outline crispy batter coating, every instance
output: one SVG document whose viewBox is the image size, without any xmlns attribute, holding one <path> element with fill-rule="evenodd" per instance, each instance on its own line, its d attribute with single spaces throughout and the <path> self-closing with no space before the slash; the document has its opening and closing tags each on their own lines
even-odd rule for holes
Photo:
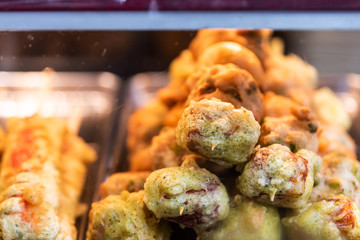
<svg viewBox="0 0 360 240">
<path fill-rule="evenodd" d="M 360 239 L 360 212 L 357 206 L 349 199 L 343 195 L 337 195 L 308 205 L 307 207 L 303 209 L 298 214 L 286 218 L 282 220 L 284 226 L 286 226 L 289 233 L 289 240 L 301 240 L 305 239 L 310 240 L 317 240 L 321 239 L 332 240 L 353 240 Z"/>
<path fill-rule="evenodd" d="M 100 187 L 100 194 L 102 198 L 105 198 L 110 195 L 117 195 L 121 194 L 121 192 L 125 190 L 129 192 L 136 192 L 144 189 L 144 184 L 146 180 L 150 173 L 149 171 L 142 171 L 140 172 L 126 172 L 116 173 L 110 176 L 106 181 L 107 182 L 102 183 Z"/>
<path fill-rule="evenodd" d="M 265 117 L 263 123 L 261 127 L 261 131 L 260 142 L 261 146 L 266 146 L 277 143 L 287 146 L 294 152 L 295 152 L 301 149 L 307 149 L 312 151 L 317 152 L 318 148 L 318 134 L 319 125 L 318 121 L 314 118 L 312 116 L 309 109 L 303 106 L 298 112 L 293 111 L 294 115 L 289 115 L 281 117 Z"/>
<path fill-rule="evenodd" d="M 145 148 L 150 145 L 153 136 L 156 136 L 159 132 L 163 125 L 163 120 L 167 110 L 166 106 L 161 103 L 157 101 L 150 104 L 143 108 L 138 110 L 132 114 L 129 120 L 128 127 L 127 146 L 131 154 L 132 153 Z"/>
<path fill-rule="evenodd" d="M 170 82 L 169 86 L 174 87 L 179 86 L 185 82 L 187 77 L 194 71 L 195 67 L 195 61 L 192 53 L 190 50 L 186 49 L 181 52 L 178 57 L 174 59 L 171 63 L 169 67 Z"/>
<path fill-rule="evenodd" d="M 350 157 L 356 158 L 355 157 L 356 147 L 354 141 L 347 132 L 344 128 L 338 125 L 325 125 L 322 127 L 322 131 L 319 137 L 319 146 L 318 153 L 321 155 L 325 155 L 329 153 L 334 151 L 339 152 L 346 154 Z"/>
<path fill-rule="evenodd" d="M 270 206 L 266 206 L 247 199 L 237 194 L 230 205 L 230 213 L 228 217 L 200 235 L 200 240 L 218 240 L 222 239 L 231 240 L 239 240 L 237 239 L 246 240 L 277 240 L 281 239 L 281 228 L 280 217 L 276 208 Z"/>
<path fill-rule="evenodd" d="M 246 70 L 251 74 L 258 84 L 262 83 L 264 77 L 264 73 L 263 68 L 260 61 L 255 54 L 245 47 L 237 43 L 233 42 L 220 42 L 215 44 L 214 44 L 205 50 L 198 60 L 198 66 L 210 66 L 218 64 L 226 64 L 230 63 L 234 64 L 240 68 Z"/>
<path fill-rule="evenodd" d="M 193 54 L 195 58 L 199 57 L 207 48 L 216 43 L 224 41 L 230 41 L 235 42 L 244 46 L 248 48 L 255 53 L 260 60 L 263 61 L 268 57 L 270 49 L 269 43 L 269 39 L 272 34 L 271 30 L 264 29 L 256 31 L 252 30 L 230 29 L 203 29 L 199 30 L 196 36 L 192 41 L 189 47 Z"/>
<path fill-rule="evenodd" d="M 319 200 L 342 193 L 348 197 L 356 204 L 360 207 L 360 163 L 356 159 L 348 157 L 345 153 L 335 151 L 328 154 L 323 157 L 323 163 L 320 174 L 320 181 L 318 185 L 314 188 L 310 198 L 313 202 Z"/>
<path fill-rule="evenodd" d="M 232 104 L 237 108 L 243 107 L 253 112 L 256 121 L 261 121 L 263 114 L 263 97 L 258 87 L 258 85 L 250 74 L 245 70 L 240 69 L 236 66 L 232 64 L 227 64 L 223 65 L 216 65 L 209 67 L 203 67 L 197 72 L 190 76 L 186 83 L 191 90 L 187 99 L 187 106 L 193 100 L 198 101 L 202 99 L 207 99 L 216 98 L 225 102 L 228 102 Z"/>
<path fill-rule="evenodd" d="M 161 218 L 178 223 L 187 227 L 191 227 L 199 229 L 205 228 L 220 220 L 226 218 L 229 212 L 229 198 L 225 188 L 217 176 L 204 169 L 200 169 L 194 161 L 184 161 L 181 167 L 174 167 L 157 170 L 151 173 L 147 179 L 145 185 L 145 192 L 144 201 L 148 208 L 155 214 L 157 218 Z"/>
<path fill-rule="evenodd" d="M 93 203 L 92 208 L 89 214 L 89 225 L 87 235 L 87 239 L 92 240 L 113 239 L 136 240 L 165 240 L 170 239 L 170 230 L 169 225 L 165 222 L 159 222 L 146 207 L 143 200 L 144 192 L 142 191 L 131 193 L 124 191 L 119 195 L 111 195 L 99 202 Z"/>
<path fill-rule="evenodd" d="M 32 204 L 28 202 L 22 197 L 13 197 L 7 199 L 1 203 L 0 212 L 0 226 L 1 230 L 0 235 L 0 239 L 22 239 L 24 240 L 37 239 L 41 240 L 56 239 L 60 228 L 59 220 L 53 207 L 46 203 L 40 204 Z"/>
<path fill-rule="evenodd" d="M 271 92 L 266 92 L 264 95 L 264 115 L 270 117 L 280 117 L 288 115 L 292 115 L 296 108 L 297 109 L 301 108 L 301 105 L 289 98 L 284 96 L 278 95 L 270 91 Z"/>
<path fill-rule="evenodd" d="M 242 173 L 239 177 L 237 187 L 244 196 L 251 198 L 259 202 L 279 207 L 292 208 L 299 208 L 305 206 L 310 196 L 314 182 L 314 164 L 313 159 L 307 159 L 302 156 L 292 153 L 288 147 L 277 144 L 274 144 L 267 147 L 257 149 L 253 157 L 245 167 Z"/>
<path fill-rule="evenodd" d="M 153 137 L 152 143 L 150 149 L 150 156 L 152 160 L 153 170 L 162 168 L 180 166 L 181 162 L 180 160 L 182 156 L 185 152 L 181 147 L 177 145 L 176 140 L 176 133 L 175 128 L 166 127 L 163 128 L 158 136 Z"/>
<path fill-rule="evenodd" d="M 244 108 L 235 109 L 232 104 L 223 102 L 217 99 L 207 100 L 205 99 L 198 102 L 192 101 L 189 106 L 184 112 L 180 120 L 176 129 L 176 139 L 179 146 L 206 157 L 210 160 L 214 161 L 221 165 L 234 165 L 246 161 L 252 152 L 258 140 L 260 132 L 260 126 L 254 118 L 252 113 Z"/>
<path fill-rule="evenodd" d="M 332 90 L 328 88 L 322 88 L 317 90 L 316 90 L 313 97 L 314 101 L 314 106 L 317 114 L 320 121 L 326 124 L 330 124 L 342 126 L 343 128 L 348 130 L 351 126 L 351 120 L 349 115 L 346 111 L 342 103 Z"/>
</svg>

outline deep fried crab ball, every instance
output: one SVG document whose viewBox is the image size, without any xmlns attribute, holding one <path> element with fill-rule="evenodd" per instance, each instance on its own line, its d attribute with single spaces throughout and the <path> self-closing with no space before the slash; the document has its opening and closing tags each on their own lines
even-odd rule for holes
<svg viewBox="0 0 360 240">
<path fill-rule="evenodd" d="M 227 217 L 229 210 L 229 198 L 225 188 L 217 176 L 204 169 L 199 168 L 193 160 L 183 162 L 182 167 L 174 167 L 157 170 L 151 173 L 147 179 L 145 185 L 145 192 L 144 201 L 148 208 L 159 218 L 175 222 L 184 226 L 199 229 L 207 228 L 214 223 Z"/>
<path fill-rule="evenodd" d="M 165 222 L 160 221 L 154 217 L 152 213 L 147 209 L 143 201 L 144 192 L 142 191 L 131 193 L 124 191 L 119 195 L 111 195 L 103 200 L 92 204 L 92 208 L 89 214 L 89 225 L 87 233 L 87 239 L 91 240 L 112 239 L 116 239 L 137 240 L 141 239 L 152 240 L 165 240 L 170 239 L 170 226 Z"/>
<path fill-rule="evenodd" d="M 323 163 L 320 174 L 320 181 L 318 185 L 313 189 L 310 200 L 315 201 L 320 200 L 341 193 L 347 196 L 359 206 L 360 206 L 360 163 L 356 159 L 352 158 L 345 154 L 341 152 L 331 152 L 323 157 Z"/>
<path fill-rule="evenodd" d="M 253 77 L 258 84 L 261 84 L 263 80 L 264 74 L 263 68 L 260 61 L 254 53 L 245 47 L 237 43 L 233 42 L 219 42 L 207 48 L 199 58 L 197 63 L 199 67 L 204 66 L 210 66 L 218 64 L 226 64 L 230 63 L 234 64 L 240 68 L 245 70 L 249 72 Z"/>
<path fill-rule="evenodd" d="M 277 143 L 288 146 L 294 153 L 300 149 L 307 149 L 311 151 L 317 152 L 318 148 L 318 134 L 319 124 L 317 120 L 312 116 L 309 109 L 305 107 L 301 107 L 298 111 L 291 111 L 295 114 L 276 118 L 277 117 L 265 117 L 263 123 L 261 127 L 261 131 L 260 142 L 261 146 L 266 146 Z"/>
<path fill-rule="evenodd" d="M 192 41 L 189 47 L 195 58 L 199 57 L 208 47 L 216 43 L 224 41 L 231 41 L 243 45 L 248 48 L 252 51 L 258 56 L 261 61 L 263 61 L 268 57 L 270 49 L 269 48 L 269 40 L 273 31 L 265 29 L 255 31 L 253 30 L 229 29 L 203 29 L 198 31 L 197 35 L 195 37 Z"/>
<path fill-rule="evenodd" d="M 251 75 L 245 70 L 239 68 L 232 64 L 228 64 L 224 65 L 213 65 L 215 66 L 201 68 L 198 72 L 194 73 L 187 81 L 188 88 L 191 89 L 187 101 L 187 105 L 193 100 L 198 101 L 202 99 L 210 99 L 214 97 L 223 101 L 231 103 L 237 108 L 244 107 L 253 112 L 254 116 L 257 121 L 261 121 L 263 114 L 263 97 L 258 87 L 258 85 Z"/>
<path fill-rule="evenodd" d="M 300 210 L 298 213 L 293 216 L 284 218 L 282 221 L 288 232 L 290 240 L 318 240 L 322 239 L 331 240 L 353 240 L 360 239 L 360 212 L 357 206 L 349 199 L 343 195 L 336 195 L 308 205 L 306 208 Z"/>
<path fill-rule="evenodd" d="M 270 206 L 266 206 L 247 199 L 239 195 L 238 194 L 230 204 L 230 212 L 228 217 L 222 221 L 219 222 L 209 229 L 200 234 L 199 240 L 218 240 L 222 239 L 231 240 L 239 240 L 237 239 L 246 240 L 277 240 L 281 239 L 281 228 L 280 217 L 276 208 Z"/>
<path fill-rule="evenodd" d="M 246 161 L 251 154 L 258 140 L 260 133 L 260 127 L 258 123 L 254 118 L 252 112 L 243 108 L 235 109 L 233 105 L 229 103 L 223 102 L 217 99 L 206 100 L 205 99 L 198 102 L 192 101 L 189 106 L 184 112 L 178 123 L 176 130 L 176 138 L 178 145 L 190 151 L 201 155 L 221 165 L 234 165 Z"/>
<path fill-rule="evenodd" d="M 239 177 L 237 187 L 243 195 L 259 202 L 279 207 L 292 208 L 299 208 L 305 206 L 310 196 L 314 183 L 314 159 L 307 159 L 300 155 L 292 153 L 288 147 L 278 144 L 274 144 L 267 147 L 257 149 L 249 163 L 247 163 L 242 173 Z"/>
<path fill-rule="evenodd" d="M 116 173 L 110 176 L 105 182 L 101 184 L 100 189 L 100 194 L 103 199 L 109 195 L 118 195 L 123 191 L 125 190 L 129 192 L 136 192 L 143 189 L 144 188 L 144 184 L 146 180 L 150 173 L 149 171 L 143 171 L 139 172 L 126 172 Z"/>
<path fill-rule="evenodd" d="M 179 166 L 181 163 L 180 159 L 185 152 L 181 147 L 177 145 L 176 140 L 176 133 L 174 128 L 167 127 L 163 128 L 158 136 L 153 137 L 152 142 L 150 149 L 150 155 L 152 162 L 154 170 L 162 168 Z"/>
</svg>

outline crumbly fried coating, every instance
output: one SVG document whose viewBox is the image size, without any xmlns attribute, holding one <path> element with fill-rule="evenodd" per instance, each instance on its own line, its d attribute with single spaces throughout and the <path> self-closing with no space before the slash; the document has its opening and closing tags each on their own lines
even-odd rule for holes
<svg viewBox="0 0 360 240">
<path fill-rule="evenodd" d="M 101 184 L 100 189 L 100 194 L 102 198 L 105 198 L 110 195 L 117 195 L 121 194 L 121 192 L 125 190 L 129 192 L 136 192 L 144 189 L 144 184 L 146 180 L 150 173 L 149 171 L 143 171 L 139 172 L 126 172 L 116 173 L 110 176 L 105 182 Z"/>
<path fill-rule="evenodd" d="M 258 84 L 262 83 L 264 76 L 264 71 L 260 61 L 255 54 L 245 47 L 237 43 L 233 42 L 219 42 L 207 48 L 199 58 L 197 62 L 199 67 L 204 66 L 210 66 L 218 64 L 226 64 L 230 63 L 234 64 L 240 68 L 245 70 L 249 72 L 253 77 Z"/>
<path fill-rule="evenodd" d="M 317 90 L 314 93 L 313 99 L 315 110 L 320 121 L 326 124 L 338 125 L 342 127 L 347 130 L 351 127 L 351 119 L 349 115 L 344 108 L 343 104 L 340 100 L 331 89 L 325 87 Z"/>
<path fill-rule="evenodd" d="M 317 201 L 338 194 L 342 193 L 348 197 L 356 204 L 360 207 L 360 163 L 356 159 L 352 158 L 341 152 L 335 151 L 323 156 L 323 163 L 320 174 L 320 181 L 318 185 L 313 189 L 310 200 L 313 201 Z"/>
<path fill-rule="evenodd" d="M 145 192 L 144 201 L 147 206 L 157 217 L 178 223 L 185 226 L 200 229 L 206 228 L 214 223 L 227 217 L 229 210 L 229 198 L 225 188 L 217 176 L 204 169 L 199 168 L 194 161 L 184 161 L 181 167 L 175 167 L 159 169 L 151 173 L 147 179 L 145 185 Z"/>
<path fill-rule="evenodd" d="M 92 240 L 108 240 L 113 239 L 136 240 L 165 240 L 170 239 L 170 226 L 165 222 L 159 222 L 146 207 L 143 200 L 144 192 L 142 191 L 131 193 L 124 191 L 119 195 L 111 195 L 101 201 L 92 204 L 92 208 L 89 214 L 89 225 L 87 235 L 87 239 Z"/>
<path fill-rule="evenodd" d="M 282 221 L 288 231 L 290 240 L 304 240 L 302 239 L 313 240 L 325 239 L 328 240 L 353 240 L 360 239 L 360 212 L 357 206 L 349 199 L 343 195 L 336 195 L 308 205 L 306 208 L 300 210 L 300 213 L 284 218 Z"/>
<path fill-rule="evenodd" d="M 295 109 L 301 108 L 301 105 L 294 101 L 290 98 L 284 96 L 278 95 L 270 91 L 271 92 L 266 92 L 264 95 L 264 115 L 270 117 L 280 117 L 288 115 L 292 115 Z"/>
<path fill-rule="evenodd" d="M 218 240 L 222 239 L 231 240 L 239 240 L 237 239 L 246 240 L 277 240 L 281 239 L 281 228 L 280 217 L 276 208 L 274 207 L 263 205 L 238 195 L 236 195 L 234 199 L 230 204 L 230 212 L 228 217 L 209 229 L 200 234 L 199 240 Z"/>
<path fill-rule="evenodd" d="M 314 183 L 314 164 L 313 159 L 307 159 L 302 156 L 292 153 L 288 147 L 278 144 L 274 144 L 267 147 L 256 149 L 254 155 L 250 161 L 245 167 L 242 173 L 239 177 L 237 187 L 244 196 L 251 198 L 259 202 L 278 207 L 293 208 L 299 208 L 305 206 L 310 196 Z"/>
<path fill-rule="evenodd" d="M 252 112 L 256 120 L 260 122 L 264 114 L 263 105 L 263 97 L 256 82 L 250 74 L 245 70 L 239 68 L 232 64 L 226 64 L 224 65 L 216 65 L 202 68 L 197 72 L 191 75 L 187 81 L 188 88 L 191 89 L 187 101 L 187 106 L 193 100 L 198 101 L 202 99 L 207 99 L 216 98 L 225 102 L 228 102 L 232 104 L 237 108 L 243 107 Z"/>
<path fill-rule="evenodd" d="M 312 151 L 317 152 L 318 148 L 318 135 L 319 124 L 317 120 L 312 117 L 309 109 L 305 107 L 302 107 L 299 112 L 292 112 L 296 115 L 289 115 L 281 117 L 265 117 L 263 123 L 261 127 L 261 134 L 259 142 L 260 142 L 261 146 L 266 146 L 277 143 L 287 146 L 294 152 L 295 152 L 301 149 L 307 149 Z"/>
<path fill-rule="evenodd" d="M 246 161 L 252 152 L 258 140 L 260 133 L 260 127 L 252 113 L 244 108 L 235 109 L 233 105 L 214 98 L 210 100 L 205 99 L 198 102 L 192 101 L 189 106 L 184 112 L 180 120 L 176 129 L 176 138 L 178 145 L 190 151 L 204 156 L 210 160 L 214 161 L 221 165 L 234 165 Z"/>
</svg>

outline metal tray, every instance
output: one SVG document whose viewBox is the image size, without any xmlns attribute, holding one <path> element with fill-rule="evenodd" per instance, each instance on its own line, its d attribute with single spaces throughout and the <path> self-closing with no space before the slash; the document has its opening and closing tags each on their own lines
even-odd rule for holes
<svg viewBox="0 0 360 240">
<path fill-rule="evenodd" d="M 121 94 L 122 86 L 121 79 L 113 74 L 105 72 L 54 72 L 50 70 L 42 72 L 0 72 L 0 125 L 4 126 L 6 118 L 14 116 L 24 117 L 39 113 L 44 116 L 55 116 L 70 122 L 74 127 L 78 129 L 78 133 L 84 140 L 92 145 L 97 150 L 98 158 L 93 164 L 89 166 L 85 185 L 80 202 L 86 204 L 89 209 L 92 202 L 97 200 L 97 193 L 99 188 L 99 184 L 105 180 L 105 174 L 113 164 L 111 161 L 116 137 L 117 125 L 121 107 Z M 88 211 L 77 219 L 78 239 L 80 240 L 85 239 L 87 225 Z"/>
</svg>

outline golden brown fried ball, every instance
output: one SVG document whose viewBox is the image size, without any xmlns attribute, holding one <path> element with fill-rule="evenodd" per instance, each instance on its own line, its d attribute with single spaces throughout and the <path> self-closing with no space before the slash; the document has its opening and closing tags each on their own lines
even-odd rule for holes
<svg viewBox="0 0 360 240">
<path fill-rule="evenodd" d="M 298 213 L 293 216 L 287 217 L 281 221 L 288 230 L 290 240 L 317 240 L 321 239 L 332 240 L 355 240 L 360 239 L 360 212 L 357 206 L 349 199 L 343 195 L 335 195 L 337 196 L 330 197 L 308 205 L 307 207 L 298 211 Z"/>
<path fill-rule="evenodd" d="M 263 97 L 258 87 L 258 85 L 253 78 L 247 71 L 243 70 L 232 64 L 227 64 L 223 65 L 213 65 L 215 66 L 201 68 L 200 70 L 189 77 L 187 84 L 191 90 L 187 99 L 187 106 L 193 100 L 198 101 L 202 99 L 207 99 L 216 98 L 225 102 L 229 102 L 237 108 L 243 107 L 253 112 L 256 120 L 261 121 L 263 114 Z"/>
<path fill-rule="evenodd" d="M 113 239 L 136 240 L 166 240 L 170 239 L 170 226 L 165 222 L 161 222 L 153 216 L 153 215 L 146 207 L 143 201 L 144 192 L 142 191 L 131 193 L 124 191 L 119 195 L 111 195 L 101 201 L 92 204 L 92 208 L 89 214 L 89 225 L 87 233 L 87 239 L 92 240 Z"/>
<path fill-rule="evenodd" d="M 197 63 L 199 67 L 204 66 L 210 66 L 218 64 L 226 64 L 231 63 L 237 66 L 241 69 L 248 71 L 253 77 L 258 84 L 262 83 L 264 77 L 264 73 L 263 68 L 260 61 L 255 54 L 245 47 L 237 43 L 233 42 L 219 42 L 207 48 L 199 58 Z"/>
<path fill-rule="evenodd" d="M 270 91 L 271 92 L 266 92 L 264 95 L 264 115 L 270 117 L 280 117 L 288 115 L 292 115 L 295 109 L 301 108 L 301 105 L 294 101 L 290 98 L 279 95 L 276 94 Z"/>
<path fill-rule="evenodd" d="M 184 112 L 180 120 L 176 129 L 176 138 L 178 145 L 190 151 L 203 156 L 210 160 L 222 165 L 235 165 L 246 161 L 251 154 L 258 140 L 260 132 L 260 127 L 258 123 L 255 119 L 252 113 L 244 108 L 235 109 L 233 105 L 214 98 L 210 100 L 205 99 L 198 102 L 192 101 L 189 106 Z"/>
<path fill-rule="evenodd" d="M 257 149 L 252 158 L 246 165 L 242 173 L 239 177 L 237 187 L 244 196 L 251 198 L 259 202 L 278 207 L 293 208 L 299 208 L 305 206 L 310 196 L 314 182 L 314 165 L 317 160 L 311 159 L 307 159 L 303 156 L 292 153 L 288 147 L 278 144 L 274 144 L 267 147 Z"/>
</svg>

